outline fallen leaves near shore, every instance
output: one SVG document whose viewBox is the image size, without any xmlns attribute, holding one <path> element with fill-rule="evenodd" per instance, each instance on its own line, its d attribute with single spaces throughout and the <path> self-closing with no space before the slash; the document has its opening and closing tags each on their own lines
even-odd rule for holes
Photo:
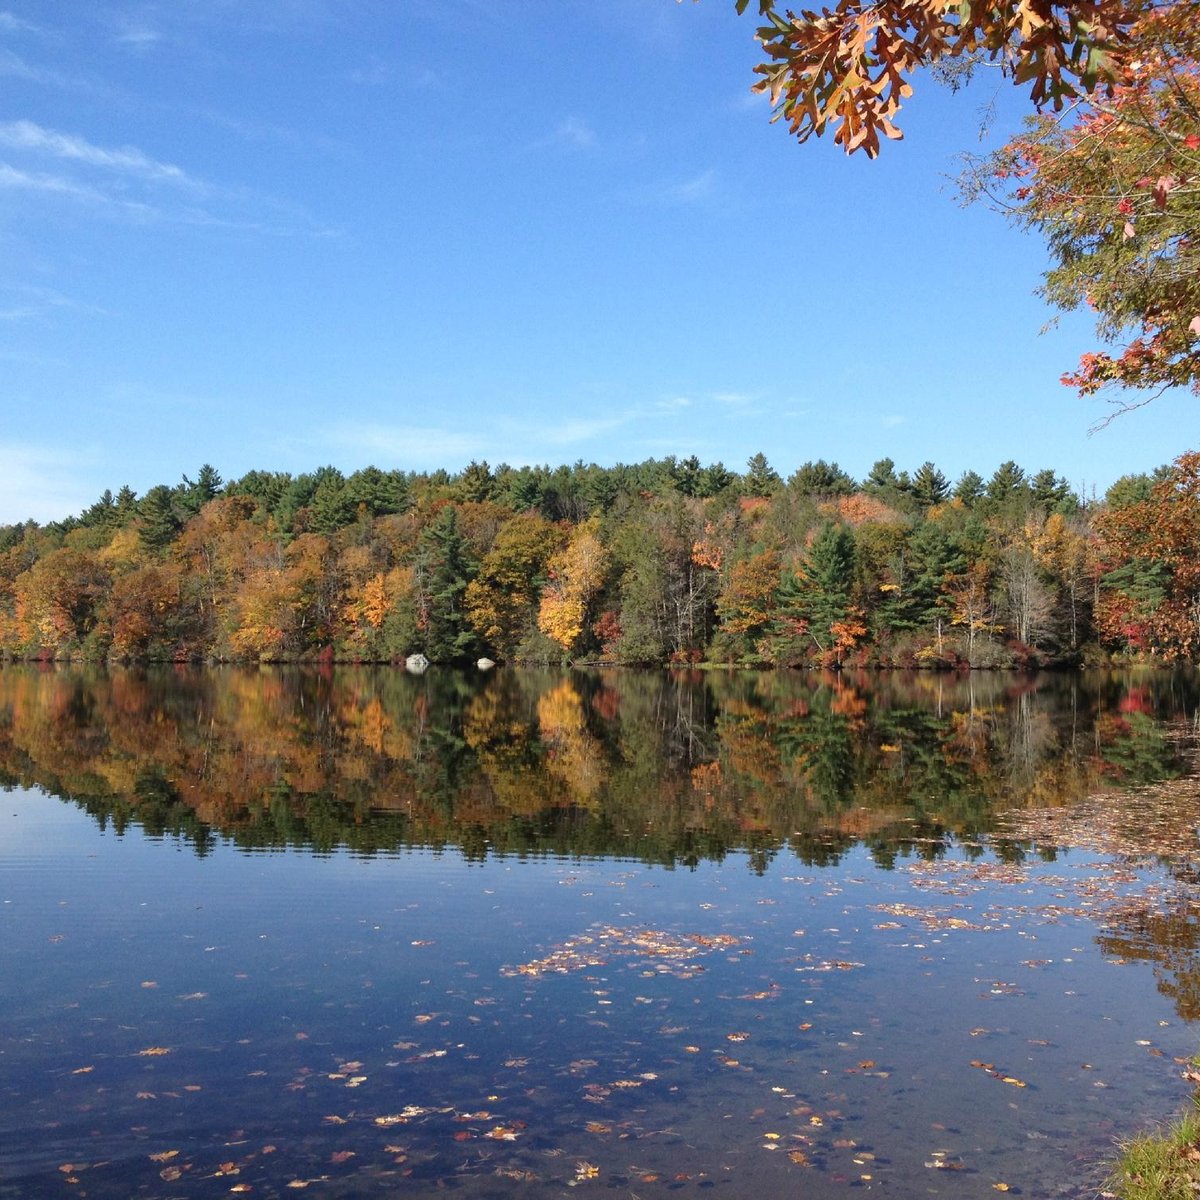
<svg viewBox="0 0 1200 1200">
<path fill-rule="evenodd" d="M 510 977 L 522 975 L 535 977 L 550 973 L 565 974 L 605 965 L 613 958 L 634 959 L 633 966 L 649 959 L 662 972 L 686 977 L 699 969 L 692 960 L 707 953 L 740 945 L 741 939 L 727 934 L 676 934 L 664 931 L 602 925 L 587 933 L 568 939 L 545 956 L 518 965 L 501 968 L 501 974 Z"/>
<path fill-rule="evenodd" d="M 1192 860 L 1197 852 L 1197 827 L 1200 823 L 1200 780 L 1193 777 L 1163 782 L 1129 792 L 1101 792 L 1072 807 L 1006 811 L 998 814 L 995 837 L 1028 840 L 1057 847 L 1085 849 L 1118 857 L 1133 859 L 1156 857 Z"/>
</svg>

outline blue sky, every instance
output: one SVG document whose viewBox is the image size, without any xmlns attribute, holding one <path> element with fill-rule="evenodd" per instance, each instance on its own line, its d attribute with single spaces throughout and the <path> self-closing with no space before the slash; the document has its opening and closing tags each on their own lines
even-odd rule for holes
<svg viewBox="0 0 1200 1200">
<path fill-rule="evenodd" d="M 1191 449 L 1195 398 L 1169 395 L 1089 436 L 1107 406 L 1079 399 L 1057 381 L 1093 343 L 1089 321 L 1073 315 L 1043 334 L 1050 312 L 1034 293 L 1046 261 L 1042 244 L 985 209 L 960 207 L 951 181 L 960 151 L 979 150 L 984 107 L 994 102 L 997 134 L 1020 118 L 1021 96 L 990 73 L 956 96 L 922 80 L 901 121 L 908 137 L 873 163 L 821 141 L 798 146 L 751 92 L 755 23 L 725 0 L 178 0 L 0 3 L 0 522 L 78 513 L 106 488 L 172 483 L 210 461 L 228 480 L 254 468 L 301 471 L 324 465 L 459 469 L 472 459 L 506 462 L 634 461 L 673 453 L 740 468 L 759 450 L 786 476 L 806 459 L 831 458 L 859 477 L 884 455 L 911 470 L 930 458 L 951 478 L 1013 458 L 1032 471 L 1050 465 L 1087 493 Z"/>
</svg>

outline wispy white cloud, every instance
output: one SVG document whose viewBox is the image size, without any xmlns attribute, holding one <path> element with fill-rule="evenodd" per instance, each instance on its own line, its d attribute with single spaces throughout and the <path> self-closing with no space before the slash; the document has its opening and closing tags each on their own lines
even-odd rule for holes
<svg viewBox="0 0 1200 1200">
<path fill-rule="evenodd" d="M 677 184 L 666 187 L 661 193 L 662 202 L 684 205 L 707 199 L 713 195 L 716 182 L 716 172 L 710 169 Z"/>
<path fill-rule="evenodd" d="M 667 207 L 683 207 L 713 200 L 718 195 L 718 178 L 716 170 L 708 169 L 683 180 L 663 182 L 633 189 L 626 193 L 626 199 L 634 204 Z"/>
<path fill-rule="evenodd" d="M 631 419 L 629 414 L 615 414 L 609 417 L 588 419 L 582 418 L 567 418 L 555 424 L 541 424 L 532 426 L 522 431 L 523 436 L 541 445 L 562 446 L 586 442 L 622 426 Z"/>
<path fill-rule="evenodd" d="M 164 39 L 160 31 L 143 22 L 131 20 L 124 23 L 115 35 L 114 40 L 119 44 L 139 52 L 147 51 Z"/>
<path fill-rule="evenodd" d="M 340 151 L 345 149 L 345 144 L 331 137 L 310 131 L 301 132 L 287 126 L 237 117 L 210 108 L 196 108 L 191 110 L 202 119 L 229 130 L 250 142 L 275 142 L 307 149 L 317 149 L 327 151 Z"/>
<path fill-rule="evenodd" d="M 733 102 L 734 109 L 741 111 L 753 111 L 757 113 L 764 109 L 769 109 L 770 105 L 769 93 L 751 91 L 747 90 L 737 96 Z"/>
<path fill-rule="evenodd" d="M 0 442 L 0 524 L 11 524 L 31 518 L 40 522 L 58 520 L 80 511 L 95 498 L 88 496 L 81 477 L 92 464 L 80 456 L 67 454 L 55 448 L 15 442 Z"/>
<path fill-rule="evenodd" d="M 40 27 L 6 10 L 0 10 L 0 33 L 41 33 Z"/>
<path fill-rule="evenodd" d="M 657 411 L 670 414 L 677 413 L 692 406 L 693 402 L 690 397 L 678 395 L 661 399 L 655 402 L 654 406 Z"/>
<path fill-rule="evenodd" d="M 11 51 L 3 50 L 0 53 L 0 76 L 21 79 L 29 82 L 58 87 L 81 87 L 81 81 L 51 69 L 32 64 Z"/>
<path fill-rule="evenodd" d="M 69 297 L 51 288 L 28 285 L 0 285 L 0 322 L 15 322 L 37 318 L 57 309 L 80 309 L 86 307 Z"/>
<path fill-rule="evenodd" d="M 153 159 L 137 148 L 130 146 L 111 148 L 100 147 L 78 136 L 53 131 L 26 119 L 0 123 L 0 145 L 136 176 L 146 180 L 194 187 L 199 186 L 179 166 Z"/>
<path fill-rule="evenodd" d="M 370 460 L 424 467 L 443 467 L 447 464 L 479 457 L 488 451 L 490 439 L 484 432 L 467 433 L 460 430 L 410 425 L 389 425 L 377 423 L 357 424 L 346 423 L 329 430 L 320 440 L 322 445 L 332 444 Z"/>
<path fill-rule="evenodd" d="M 570 115 L 558 123 L 552 133 L 532 143 L 532 149 L 542 149 L 556 146 L 574 149 L 586 149 L 596 145 L 596 133 L 588 122 L 574 115 Z"/>
<path fill-rule="evenodd" d="M 275 236 L 340 237 L 340 229 L 323 226 L 297 207 L 249 190 L 215 185 L 191 175 L 181 167 L 157 159 L 134 146 L 102 147 L 74 134 L 51 130 L 26 119 L 0 123 L 0 147 L 34 158 L 50 158 L 76 169 L 70 173 L 47 173 L 0 161 L 0 189 L 52 194 L 96 209 L 166 224 L 250 232 Z M 179 191 L 187 192 L 187 201 L 180 201 Z"/>
<path fill-rule="evenodd" d="M 7 163 L 0 162 L 0 189 L 29 191 L 53 194 L 92 205 L 121 207 L 148 216 L 155 215 L 155 210 L 144 204 L 114 197 L 100 190 L 64 176 L 27 172 L 14 167 Z"/>
<path fill-rule="evenodd" d="M 535 462 L 561 453 L 565 447 L 582 446 L 637 419 L 638 413 L 628 411 L 595 418 L 567 417 L 557 421 L 545 421 L 500 419 L 492 423 L 473 421 L 470 429 L 377 422 L 343 423 L 321 433 L 319 440 L 322 446 L 334 445 L 360 459 L 413 467 L 442 467 L 480 457 L 517 464 Z"/>
</svg>

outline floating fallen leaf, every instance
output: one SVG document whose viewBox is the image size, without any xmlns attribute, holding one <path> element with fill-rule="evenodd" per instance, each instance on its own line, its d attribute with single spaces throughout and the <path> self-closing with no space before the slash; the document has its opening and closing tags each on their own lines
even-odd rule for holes
<svg viewBox="0 0 1200 1200">
<path fill-rule="evenodd" d="M 145 1057 L 162 1056 L 171 1053 L 170 1048 L 158 1046 L 151 1046 L 138 1051 L 136 1055 Z"/>
<path fill-rule="evenodd" d="M 180 1150 L 176 1149 L 169 1150 L 150 1154 L 149 1157 L 151 1161 L 165 1163 L 178 1156 Z"/>
</svg>

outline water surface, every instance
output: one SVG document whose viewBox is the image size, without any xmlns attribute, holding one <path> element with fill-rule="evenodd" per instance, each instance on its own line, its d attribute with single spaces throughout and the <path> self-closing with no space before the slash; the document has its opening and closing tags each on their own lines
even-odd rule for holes
<svg viewBox="0 0 1200 1200">
<path fill-rule="evenodd" d="M 146 1197 L 425 1194 L 566 1196 L 583 1187 L 625 1195 L 842 1196 L 851 1188 L 899 1196 L 1091 1196 L 1116 1138 L 1173 1113 L 1189 1094 L 1176 1060 L 1194 1052 L 1200 990 L 1194 868 L 1198 806 L 1190 777 L 1197 695 L 1191 679 L 1163 674 L 1071 678 L 497 673 L 485 678 L 387 671 L 86 673 L 18 668 L 0 674 L 0 1196 Z"/>
</svg>

